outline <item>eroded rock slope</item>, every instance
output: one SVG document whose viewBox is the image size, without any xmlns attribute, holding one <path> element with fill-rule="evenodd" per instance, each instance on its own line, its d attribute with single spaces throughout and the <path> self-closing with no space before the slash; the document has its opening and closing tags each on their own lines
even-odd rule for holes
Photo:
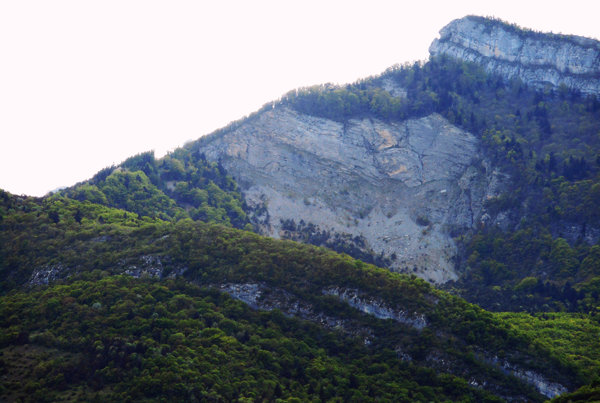
<svg viewBox="0 0 600 403">
<path fill-rule="evenodd" d="M 368 118 L 350 120 L 344 123 L 306 115 L 284 106 L 276 106 L 221 134 L 201 143 L 200 149 L 209 159 L 220 160 L 229 173 L 236 178 L 253 213 L 252 219 L 263 234 L 277 238 L 286 237 L 294 238 L 294 231 L 300 230 L 324 233 L 331 238 L 337 237 L 375 255 L 391 269 L 415 274 L 432 282 L 441 283 L 457 278 L 454 261 L 457 250 L 452 235 L 475 225 L 482 219 L 484 199 L 499 193 L 503 177 L 480 157 L 478 138 L 452 125 L 438 114 L 396 123 L 390 123 Z"/>
</svg>

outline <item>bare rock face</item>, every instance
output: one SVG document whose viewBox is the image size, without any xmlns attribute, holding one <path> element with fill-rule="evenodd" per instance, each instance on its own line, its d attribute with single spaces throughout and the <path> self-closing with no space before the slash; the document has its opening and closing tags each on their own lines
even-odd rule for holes
<svg viewBox="0 0 600 403">
<path fill-rule="evenodd" d="M 480 17 L 469 16 L 451 22 L 440 31 L 440 38 L 434 40 L 429 49 L 431 56 L 444 54 L 455 58 L 480 64 L 488 72 L 501 75 L 508 79 L 515 77 L 536 88 L 547 88 L 556 89 L 563 83 L 567 88 L 579 90 L 584 94 L 600 95 L 600 42 L 585 37 L 550 34 L 543 34 L 520 29 L 500 21 L 487 19 Z"/>
<path fill-rule="evenodd" d="M 263 234 L 277 238 L 285 237 L 284 222 L 306 223 L 330 234 L 344 234 L 347 239 L 359 239 L 392 270 L 413 273 L 432 282 L 441 283 L 457 278 L 453 260 L 457 251 L 451 232 L 472 228 L 482 218 L 484 200 L 499 193 L 503 177 L 478 155 L 478 138 L 452 125 L 438 114 L 396 123 L 388 123 L 374 119 L 353 119 L 344 124 L 330 120 L 301 114 L 289 108 L 279 106 L 264 112 L 232 129 L 201 143 L 200 151 L 213 161 L 219 160 L 240 185 L 248 204 L 254 211 L 251 218 Z"/>
<path fill-rule="evenodd" d="M 427 326 L 427 321 L 424 315 L 415 312 L 411 313 L 389 307 L 385 302 L 365 296 L 360 296 L 360 291 L 352 289 L 345 289 L 337 287 L 331 287 L 322 291 L 326 295 L 331 295 L 337 297 L 351 306 L 367 314 L 375 317 L 379 319 L 391 319 L 404 324 L 415 328 L 421 330 Z"/>
</svg>

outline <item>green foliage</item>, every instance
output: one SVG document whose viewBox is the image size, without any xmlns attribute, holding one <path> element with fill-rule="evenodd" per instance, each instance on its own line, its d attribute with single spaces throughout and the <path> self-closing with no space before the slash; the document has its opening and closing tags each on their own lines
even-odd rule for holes
<svg viewBox="0 0 600 403">
<path fill-rule="evenodd" d="M 552 400 L 553 403 L 566 403 L 587 402 L 592 403 L 600 401 L 600 380 L 597 380 L 589 385 L 584 386 L 573 392 L 564 394 Z"/>
<path fill-rule="evenodd" d="M 58 274 L 49 281 L 68 284 L 39 290 L 48 295 L 42 307 L 25 309 L 42 310 L 44 316 L 58 326 L 72 313 L 64 313 L 66 305 L 56 291 L 73 286 L 72 281 L 83 280 L 92 288 L 94 281 L 104 280 L 105 295 L 92 290 L 70 292 L 70 296 L 77 299 L 84 298 L 90 312 L 111 313 L 117 305 L 121 321 L 136 323 L 136 312 L 157 313 L 159 318 L 174 307 L 184 307 L 192 303 L 185 295 L 160 304 L 167 291 L 160 287 L 150 295 L 138 292 L 141 300 L 154 306 L 153 310 L 135 306 L 138 300 L 110 296 L 111 281 L 127 283 L 118 289 L 128 290 L 135 287 L 125 280 L 109 280 L 109 275 L 122 273 L 147 261 L 162 261 L 160 276 L 183 272 L 188 281 L 202 285 L 237 284 L 260 284 L 275 294 L 282 293 L 311 306 L 315 317 L 342 318 L 347 334 L 358 335 L 353 343 L 364 344 L 364 336 L 373 340 L 369 346 L 385 355 L 370 363 L 365 373 L 372 375 L 389 372 L 386 368 L 401 365 L 395 350 L 407 354 L 415 368 L 427 367 L 484 382 L 512 396 L 533 400 L 541 398 L 532 388 L 506 374 L 491 358 L 497 355 L 523 368 L 529 368 L 565 385 L 582 385 L 585 378 L 576 371 L 574 363 L 561 361 L 550 351 L 482 309 L 435 289 L 422 280 L 389 272 L 322 248 L 265 238 L 252 233 L 190 220 L 171 222 L 139 217 L 132 213 L 65 198 L 21 199 L 7 195 L 2 206 L 6 212 L 0 225 L 3 290 L 7 292 L 33 278 L 33 273 L 49 267 L 57 268 Z M 422 317 L 427 326 L 421 330 L 393 320 L 382 320 L 366 315 L 324 292 L 332 288 L 354 290 L 365 301 L 384 301 L 385 306 L 414 318 Z M 173 317 L 158 321 L 162 329 L 155 342 L 171 347 L 185 346 L 190 333 L 178 325 Z M 22 316 L 7 314 L 1 316 L 15 319 L 4 328 L 6 346 L 16 345 L 26 334 L 19 326 Z M 114 366 L 102 369 L 103 385 L 130 378 L 127 367 Z M 40 346 L 57 349 L 78 343 L 64 336 L 62 331 L 44 333 L 40 340 L 50 340 L 51 344 Z M 343 351 L 343 336 L 320 336 L 315 339 L 332 351 Z M 277 360 L 256 350 L 257 367 L 269 369 L 277 368 Z M 105 351 L 113 341 L 94 337 L 89 347 Z M 226 332 L 240 332 L 235 318 L 227 317 L 222 329 Z M 84 321 L 90 327 L 78 330 L 81 338 L 88 339 L 85 329 L 95 334 L 100 329 Z M 149 337 L 150 328 L 140 325 L 134 337 Z M 309 367 L 314 378 L 322 377 L 320 366 Z M 471 390 L 452 381 L 451 390 Z M 57 211 L 59 221 L 54 223 L 48 211 Z M 212 328 L 225 317 L 206 324 Z M 81 211 L 81 223 L 75 219 L 76 211 Z M 253 340 L 250 334 L 240 336 L 244 340 Z M 438 361 L 446 362 L 442 368 L 435 365 Z M 179 319 L 191 319 L 187 313 Z M 107 221 L 102 224 L 99 220 L 100 215 Z M 39 317 L 30 322 L 39 323 Z"/>
<path fill-rule="evenodd" d="M 290 105 L 301 112 L 322 117 L 340 121 L 347 119 L 373 115 L 386 120 L 394 118 L 400 119 L 406 116 L 409 111 L 407 103 L 400 99 L 392 96 L 388 91 L 375 87 L 368 88 L 360 84 L 356 84 L 342 88 L 329 85 L 314 86 L 293 91 L 282 97 L 281 103 Z"/>
<path fill-rule="evenodd" d="M 95 281 L 81 281 L 29 293 L 14 293 L 0 300 L 0 327 L 4 329 L 0 347 L 5 357 L 10 356 L 11 362 L 3 361 L 4 380 L 0 396 L 27 401 L 56 400 L 75 395 L 81 400 L 123 401 L 206 400 L 232 401 L 238 399 L 260 400 L 305 401 L 317 400 L 358 401 L 375 398 L 386 401 L 500 401 L 489 394 L 467 386 L 466 382 L 450 375 L 438 375 L 433 370 L 402 363 L 391 350 L 366 348 L 359 340 L 330 332 L 312 324 L 285 317 L 277 311 L 258 312 L 219 293 L 180 282 L 139 281 L 128 277 L 110 277 Z M 22 360 L 23 355 L 32 361 Z"/>
<path fill-rule="evenodd" d="M 292 219 L 282 220 L 282 238 L 313 245 L 325 247 L 339 253 L 345 253 L 356 259 L 382 267 L 388 266 L 391 262 L 389 258 L 385 258 L 382 254 L 377 254 L 368 246 L 364 237 L 360 236 L 353 236 L 350 234 L 335 232 L 333 234 L 327 230 L 322 230 L 317 226 L 312 223 L 305 223 L 302 219 L 297 223 Z"/>
<path fill-rule="evenodd" d="M 167 220 L 178 220 L 184 218 L 220 223 L 240 228 L 246 227 L 248 223 L 241 194 L 235 182 L 225 171 L 222 165 L 207 161 L 203 155 L 180 148 L 159 160 L 155 160 L 153 152 L 146 152 L 127 159 L 118 168 L 112 167 L 102 170 L 89 181 L 61 191 L 59 195 L 82 201 L 86 201 L 126 210 L 140 215 Z"/>
<path fill-rule="evenodd" d="M 540 313 L 533 316 L 525 313 L 500 313 L 496 315 L 514 329 L 526 335 L 550 351 L 563 362 L 572 362 L 584 378 L 590 383 L 600 372 L 600 349 L 598 349 L 598 340 L 600 340 L 600 323 L 584 315 L 564 313 Z"/>
<path fill-rule="evenodd" d="M 207 222 L 213 222 L 231 225 L 237 228 L 244 228 L 248 222 L 241 194 L 235 182 L 226 172 L 223 166 L 219 163 L 210 163 L 203 154 L 180 148 L 165 157 L 158 162 L 159 170 L 164 181 L 172 183 L 167 192 L 178 204 L 185 207 L 190 218 Z"/>
<path fill-rule="evenodd" d="M 98 188 L 106 197 L 106 205 L 130 211 L 143 216 L 157 217 L 163 219 L 168 219 L 175 216 L 177 209 L 174 201 L 169 198 L 155 186 L 150 181 L 143 171 L 116 171 L 106 178 L 106 179 Z"/>
<path fill-rule="evenodd" d="M 0 292 L 3 293 L 27 282 L 35 269 L 43 266 L 60 264 L 67 267 L 76 267 L 84 255 L 88 258 L 87 265 L 90 269 L 104 267 L 103 261 L 127 252 L 122 249 L 131 244 L 122 240 L 124 235 L 137 228 L 149 228 L 162 222 L 161 220 L 144 217 L 126 211 L 91 203 L 87 201 L 81 202 L 56 195 L 48 198 L 41 199 L 16 197 L 0 190 L 0 211 L 5 212 L 0 222 Z M 57 261 L 58 254 L 62 258 Z"/>
<path fill-rule="evenodd" d="M 526 310 L 530 312 L 566 310 L 584 312 L 594 312 L 600 304 L 598 281 L 600 277 L 600 248 L 596 245 L 591 246 L 583 243 L 571 247 L 564 238 L 553 238 L 548 230 L 528 228 L 509 233 L 497 230 L 486 230 L 471 239 L 467 249 L 470 254 L 466 262 L 468 270 L 459 284 L 465 288 L 463 292 L 472 292 L 473 298 L 486 308 L 495 310 L 510 309 L 518 311 Z"/>
</svg>

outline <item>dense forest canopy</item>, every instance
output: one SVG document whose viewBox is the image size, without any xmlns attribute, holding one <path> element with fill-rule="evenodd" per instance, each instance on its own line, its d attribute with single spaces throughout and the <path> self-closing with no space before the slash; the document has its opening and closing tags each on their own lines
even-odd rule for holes
<svg viewBox="0 0 600 403">
<path fill-rule="evenodd" d="M 82 201 L 86 200 L 91 202 L 122 209 L 144 216 L 156 217 L 166 220 L 176 220 L 187 218 L 209 222 L 217 222 L 241 228 L 249 224 L 244 208 L 242 197 L 234 180 L 227 175 L 221 164 L 209 162 L 203 154 L 180 148 L 158 160 L 154 156 L 153 152 L 142 153 L 128 159 L 117 167 L 108 167 L 99 172 L 90 180 L 58 192 L 55 196 L 62 196 Z"/>
<path fill-rule="evenodd" d="M 555 337 L 533 333 L 516 317 L 499 317 L 437 289 L 418 278 L 395 274 L 321 248 L 261 237 L 250 232 L 184 219 L 177 222 L 151 218 L 92 203 L 60 198 L 45 199 L 19 198 L 2 193 L 1 250 L 3 296 L 1 300 L 3 366 L 9 380 L 2 392 L 16 397 L 32 391 L 32 400 L 68 395 L 76 399 L 123 400 L 151 399 L 160 396 L 228 399 L 248 393 L 249 398 L 297 397 L 303 400 L 310 396 L 361 400 L 369 396 L 410 401 L 448 400 L 493 401 L 495 397 L 465 384 L 463 377 L 489 382 L 491 390 L 540 401 L 538 391 L 507 374 L 491 356 L 543 373 L 545 377 L 572 387 L 592 381 L 598 364 L 593 340 L 586 339 L 567 349 Z M 288 319 L 276 310 L 267 314 L 256 312 L 214 290 L 199 288 L 221 284 L 263 284 L 270 292 L 304 302 L 315 317 L 337 318 L 342 327 L 328 330 L 294 319 Z M 367 315 L 326 293 L 330 289 L 357 290 L 363 301 L 382 300 L 388 306 L 423 318 L 424 328 Z M 598 333 L 599 323 L 570 315 L 553 316 L 553 327 L 563 322 Z M 146 272 L 147 280 L 131 278 L 131 272 L 149 258 L 161 272 Z M 220 357 L 219 373 L 210 378 L 201 375 L 212 361 L 211 353 Z M 10 363 L 17 356 L 27 358 L 25 376 Z M 48 286 L 36 274 L 60 267 Z M 327 377 L 308 371 L 315 359 L 324 367 Z M 190 363 L 182 357 L 192 355 L 196 359 Z M 174 273 L 184 277 L 167 281 Z M 249 372 L 240 373 L 240 368 L 255 368 Z M 153 367 L 163 368 L 159 377 Z M 302 374 L 291 368 L 304 368 Z"/>
</svg>

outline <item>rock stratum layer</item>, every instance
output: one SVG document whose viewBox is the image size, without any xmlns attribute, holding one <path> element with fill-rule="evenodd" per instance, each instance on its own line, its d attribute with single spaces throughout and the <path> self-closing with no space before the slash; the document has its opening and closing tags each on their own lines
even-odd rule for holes
<svg viewBox="0 0 600 403">
<path fill-rule="evenodd" d="M 508 79 L 518 78 L 530 86 L 543 89 L 547 87 L 558 89 L 562 83 L 569 89 L 577 90 L 584 94 L 600 95 L 600 42 L 589 38 L 551 34 L 543 34 L 521 29 L 503 22 L 479 17 L 469 16 L 451 22 L 440 31 L 440 38 L 434 40 L 429 49 L 431 56 L 443 55 L 480 64 L 488 72 L 500 75 Z"/>
<path fill-rule="evenodd" d="M 452 125 L 437 114 L 390 124 L 373 118 L 351 119 L 344 123 L 306 115 L 284 106 L 277 106 L 201 142 L 200 149 L 210 160 L 219 161 L 238 182 L 253 213 L 251 217 L 262 233 L 277 238 L 290 238 L 290 221 L 310 225 L 310 231 L 319 231 L 338 236 L 379 257 L 391 269 L 415 274 L 432 282 L 441 283 L 457 278 L 454 260 L 457 250 L 451 234 L 474 226 L 485 215 L 483 203 L 486 198 L 497 195 L 503 179 L 478 153 L 479 141 L 475 136 Z"/>
</svg>

